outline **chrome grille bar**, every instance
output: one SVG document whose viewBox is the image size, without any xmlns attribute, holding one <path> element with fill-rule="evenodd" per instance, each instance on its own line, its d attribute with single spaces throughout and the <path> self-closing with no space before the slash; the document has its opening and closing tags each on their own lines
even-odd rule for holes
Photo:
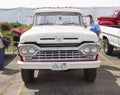
<svg viewBox="0 0 120 95">
<path fill-rule="evenodd" d="M 42 51 L 38 52 L 36 56 L 33 57 L 33 59 L 47 60 L 87 60 L 86 56 L 83 55 L 82 52 L 81 52 L 77 50 L 61 50 L 55 51 L 57 50 L 53 51 L 55 50 L 51 51 Z"/>
</svg>

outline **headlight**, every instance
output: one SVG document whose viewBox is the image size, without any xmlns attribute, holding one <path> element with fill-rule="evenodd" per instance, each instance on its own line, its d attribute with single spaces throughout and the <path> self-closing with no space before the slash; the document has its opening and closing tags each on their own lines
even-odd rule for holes
<svg viewBox="0 0 120 95">
<path fill-rule="evenodd" d="M 26 54 L 27 52 L 27 48 L 22 48 L 21 51 L 22 54 Z"/>
<path fill-rule="evenodd" d="M 79 47 L 79 51 L 80 51 L 85 55 L 95 55 L 99 53 L 100 48 L 100 44 L 98 43 L 86 43 L 84 44 Z"/>
<path fill-rule="evenodd" d="M 35 48 L 30 48 L 29 51 L 30 54 L 34 54 L 36 52 Z"/>
<path fill-rule="evenodd" d="M 96 47 L 92 47 L 91 50 L 93 53 L 97 53 L 98 52 L 98 48 Z"/>
<path fill-rule="evenodd" d="M 39 47 L 35 45 L 31 44 L 21 44 L 17 47 L 19 47 L 19 51 L 22 56 L 33 56 L 39 51 Z"/>
<path fill-rule="evenodd" d="M 89 47 L 85 47 L 83 50 L 84 52 L 89 53 L 90 52 L 90 48 Z"/>
</svg>

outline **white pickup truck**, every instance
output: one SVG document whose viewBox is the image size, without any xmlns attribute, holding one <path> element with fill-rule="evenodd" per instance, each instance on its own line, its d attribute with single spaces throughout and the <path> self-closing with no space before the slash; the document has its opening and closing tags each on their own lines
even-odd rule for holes
<svg viewBox="0 0 120 95">
<path fill-rule="evenodd" d="M 103 48 L 105 53 L 105 54 L 110 55 L 112 54 L 114 47 L 116 48 L 120 48 L 120 26 L 100 26 L 101 28 L 101 32 L 100 37 L 103 41 L 104 40 Z"/>
<path fill-rule="evenodd" d="M 79 8 L 41 8 L 36 10 L 36 12 L 34 16 L 34 20 L 33 25 L 31 29 L 23 33 L 20 38 L 20 42 L 18 46 L 20 54 L 20 59 L 21 59 L 18 63 L 21 69 L 21 72 L 22 78 L 25 83 L 30 82 L 34 79 L 34 70 L 39 69 L 37 70 L 44 69 L 49 69 L 55 71 L 62 71 L 72 69 L 83 69 L 84 71 L 84 77 L 86 81 L 92 82 L 95 80 L 97 72 L 97 68 L 101 67 L 100 66 L 100 61 L 98 56 L 100 48 L 100 45 L 98 41 L 98 38 L 95 33 L 91 32 L 85 28 L 84 29 L 83 22 L 83 18 L 81 14 L 81 12 Z"/>
</svg>

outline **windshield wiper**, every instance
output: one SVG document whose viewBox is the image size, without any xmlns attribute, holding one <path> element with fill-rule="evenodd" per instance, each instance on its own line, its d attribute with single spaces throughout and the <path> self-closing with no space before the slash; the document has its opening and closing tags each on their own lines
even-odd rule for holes
<svg viewBox="0 0 120 95">
<path fill-rule="evenodd" d="M 41 24 L 37 24 L 40 25 L 53 25 L 53 23 L 39 23 Z"/>
<path fill-rule="evenodd" d="M 77 23 L 63 23 L 63 25 L 80 25 Z"/>
</svg>

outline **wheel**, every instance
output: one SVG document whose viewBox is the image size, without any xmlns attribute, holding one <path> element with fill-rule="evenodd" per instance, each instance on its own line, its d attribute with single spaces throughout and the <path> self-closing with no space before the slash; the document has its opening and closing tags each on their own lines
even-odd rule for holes
<svg viewBox="0 0 120 95">
<path fill-rule="evenodd" d="M 94 82 L 96 78 L 97 73 L 97 69 L 95 68 L 91 69 L 84 69 L 84 80 L 88 81 L 89 82 Z"/>
<path fill-rule="evenodd" d="M 105 39 L 104 42 L 103 47 L 105 54 L 110 55 L 112 54 L 113 50 L 113 46 L 110 45 L 108 39 Z"/>
<path fill-rule="evenodd" d="M 34 79 L 34 70 L 21 69 L 21 72 L 22 80 L 26 83 L 32 82 Z"/>
</svg>

